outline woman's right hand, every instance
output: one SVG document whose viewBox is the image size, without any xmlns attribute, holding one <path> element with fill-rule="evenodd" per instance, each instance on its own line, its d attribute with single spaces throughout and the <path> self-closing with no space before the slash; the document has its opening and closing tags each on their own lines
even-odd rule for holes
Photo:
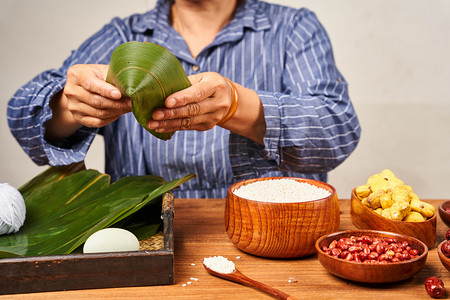
<svg viewBox="0 0 450 300">
<path fill-rule="evenodd" d="M 108 65 L 80 65 L 71 66 L 67 72 L 67 81 L 64 90 L 53 98 L 49 103 L 53 113 L 53 118 L 46 123 L 46 139 L 51 140 L 58 140 L 69 136 L 74 133 L 83 126 L 99 128 L 104 126 L 116 120 L 123 114 L 131 111 L 131 103 L 129 99 L 123 99 L 119 90 L 114 86 L 106 82 L 106 78 L 108 69 Z"/>
</svg>

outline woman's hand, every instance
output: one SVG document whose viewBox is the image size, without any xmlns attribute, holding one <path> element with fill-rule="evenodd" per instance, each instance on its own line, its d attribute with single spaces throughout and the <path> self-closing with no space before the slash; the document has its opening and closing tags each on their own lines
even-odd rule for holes
<svg viewBox="0 0 450 300">
<path fill-rule="evenodd" d="M 71 135 L 82 126 L 93 127 L 100 128 L 116 120 L 123 114 L 131 111 L 131 103 L 129 99 L 125 100 L 121 98 L 121 93 L 117 88 L 105 81 L 108 69 L 108 65 L 75 65 L 70 67 L 67 73 L 67 81 L 64 90 L 52 99 L 50 103 L 53 113 L 53 117 L 46 125 L 46 138 L 51 139 L 60 139 Z"/>
<path fill-rule="evenodd" d="M 160 108 L 155 110 L 152 115 L 153 119 L 148 121 L 147 125 L 149 129 L 153 129 L 159 132 L 168 132 L 180 130 L 192 130 L 203 131 L 211 129 L 219 123 L 228 112 L 232 103 L 231 87 L 224 78 L 220 74 L 212 72 L 207 72 L 189 76 L 192 86 L 168 96 L 165 102 L 165 108 Z"/>
<path fill-rule="evenodd" d="M 108 69 L 108 65 L 77 65 L 70 67 L 67 73 L 67 81 L 62 96 L 66 105 L 67 109 L 72 115 L 75 121 L 80 124 L 89 127 L 102 127 L 116 120 L 123 114 L 131 111 L 131 104 L 129 100 L 121 100 L 121 93 L 117 88 L 105 81 Z"/>
<path fill-rule="evenodd" d="M 238 84 L 234 83 L 237 95 L 239 99 L 236 111 L 232 117 L 224 122 L 222 121 L 229 111 L 233 103 L 233 98 L 231 85 L 220 74 L 212 72 L 207 72 L 189 76 L 192 86 L 168 96 L 165 102 L 165 107 L 155 110 L 152 115 L 153 119 L 147 122 L 147 127 L 158 132 L 168 132 L 180 130 L 196 130 L 201 131 L 208 130 L 217 125 L 262 144 L 266 128 L 264 113 L 261 101 L 257 93 Z"/>
</svg>

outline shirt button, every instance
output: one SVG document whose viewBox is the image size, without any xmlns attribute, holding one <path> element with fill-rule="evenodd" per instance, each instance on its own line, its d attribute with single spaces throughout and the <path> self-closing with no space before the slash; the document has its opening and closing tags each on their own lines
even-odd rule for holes
<svg viewBox="0 0 450 300">
<path fill-rule="evenodd" d="M 192 65 L 194 66 L 192 67 L 193 71 L 198 71 L 199 69 L 200 68 L 196 65 Z"/>
</svg>

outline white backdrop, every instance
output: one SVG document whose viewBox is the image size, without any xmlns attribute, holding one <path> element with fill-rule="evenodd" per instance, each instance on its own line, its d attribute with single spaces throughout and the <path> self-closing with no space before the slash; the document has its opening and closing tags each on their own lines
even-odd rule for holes
<svg viewBox="0 0 450 300">
<path fill-rule="evenodd" d="M 283 1 L 279 0 L 271 2 L 297 7 L 307 7 L 315 12 L 329 33 L 338 66 L 350 84 L 350 94 L 362 125 L 362 137 L 359 145 L 351 157 L 329 175 L 329 183 L 336 187 L 340 198 L 348 198 L 352 187 L 364 183 L 368 176 L 388 167 L 414 189 L 419 196 L 425 198 L 450 198 L 450 193 L 446 188 L 450 179 L 450 82 L 450 61 L 448 57 L 450 46 L 450 1 L 444 0 L 331 0 Z M 9 132 L 6 119 L 6 103 L 18 88 L 40 72 L 46 69 L 59 67 L 64 59 L 88 37 L 115 16 L 123 17 L 136 12 L 143 12 L 154 7 L 155 0 L 80 0 L 76 1 L 62 0 L 0 0 L 0 138 L 2 145 L 0 152 L 0 182 L 8 182 L 18 187 L 46 168 L 35 166 L 18 145 Z M 99 136 L 89 151 L 86 161 L 88 167 L 104 171 L 103 139 Z"/>
</svg>

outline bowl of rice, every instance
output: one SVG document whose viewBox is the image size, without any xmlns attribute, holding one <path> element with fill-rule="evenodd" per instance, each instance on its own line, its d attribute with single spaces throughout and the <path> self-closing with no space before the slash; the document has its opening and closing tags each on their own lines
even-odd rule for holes
<svg viewBox="0 0 450 300">
<path fill-rule="evenodd" d="M 339 229 L 340 217 L 338 198 L 334 187 L 324 182 L 308 179 L 292 177 L 269 177 L 245 180 L 234 184 L 228 190 L 225 207 L 225 224 L 227 235 L 237 248 L 247 253 L 258 256 L 272 258 L 291 258 L 307 256 L 315 253 L 315 243 L 318 238 L 326 234 L 335 232 Z"/>
</svg>

